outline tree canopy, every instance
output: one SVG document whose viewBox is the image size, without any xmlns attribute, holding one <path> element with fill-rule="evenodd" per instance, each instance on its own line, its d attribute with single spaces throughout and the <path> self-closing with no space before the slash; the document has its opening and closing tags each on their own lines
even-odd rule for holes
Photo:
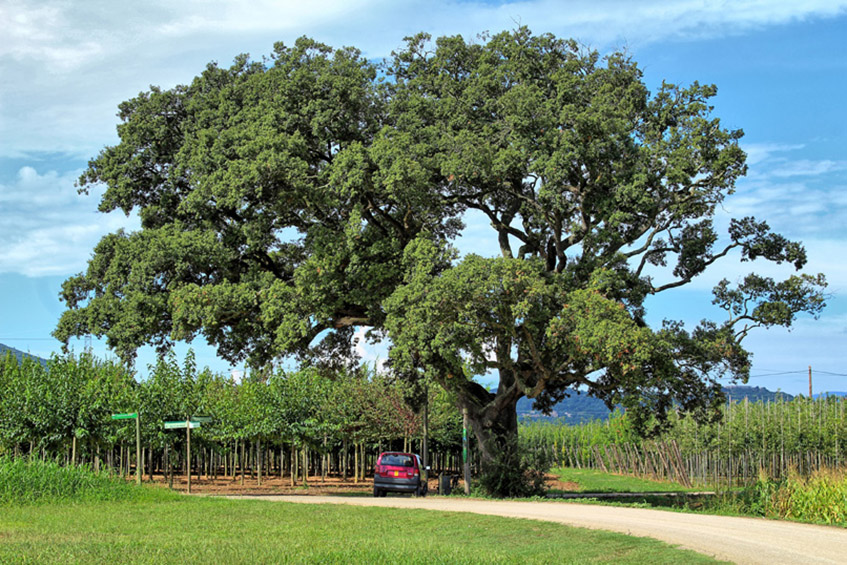
<svg viewBox="0 0 847 565">
<path fill-rule="evenodd" d="M 516 431 L 515 404 L 525 394 L 543 408 L 577 388 L 638 413 L 662 412 L 674 403 L 696 412 L 717 398 L 716 377 L 746 378 L 750 359 L 740 343 L 754 326 L 790 326 L 798 313 L 818 314 L 824 306 L 824 276 L 797 274 L 782 282 L 753 274 L 737 284 L 726 280 L 716 288 L 713 302 L 728 312 L 726 321 L 706 321 L 691 330 L 672 320 L 655 329 L 645 322 L 645 299 L 684 286 L 729 254 L 804 267 L 804 247 L 772 232 L 766 223 L 750 217 L 732 219 L 721 235 L 714 214 L 746 169 L 741 130 L 726 129 L 713 114 L 714 85 L 664 83 L 651 94 L 636 63 L 623 52 L 602 56 L 571 41 L 519 29 L 468 42 L 458 35 L 435 40 L 421 33 L 379 67 L 350 47 L 336 50 L 303 37 L 292 48 L 278 43 L 269 59 L 258 62 L 241 55 L 228 70 L 212 64 L 187 86 L 150 90 L 120 105 L 119 144 L 103 149 L 80 179 L 81 190 L 101 182 L 106 188 L 99 209 L 139 213 L 141 230 L 109 234 L 97 245 L 87 271 L 65 281 L 62 295 L 68 307 L 54 335 L 61 339 L 87 334 L 102 336 L 127 361 L 147 342 L 166 350 L 174 341 L 202 335 L 227 359 L 261 365 L 291 353 L 310 363 L 339 363 L 349 357 L 356 327 L 369 327 L 373 337 L 390 337 L 392 370 L 408 379 L 432 378 L 453 392 L 469 413 L 485 459 Z M 501 257 L 458 256 L 453 245 L 468 210 L 488 217 Z M 471 378 L 490 370 L 500 376 L 497 391 L 488 391 Z"/>
</svg>

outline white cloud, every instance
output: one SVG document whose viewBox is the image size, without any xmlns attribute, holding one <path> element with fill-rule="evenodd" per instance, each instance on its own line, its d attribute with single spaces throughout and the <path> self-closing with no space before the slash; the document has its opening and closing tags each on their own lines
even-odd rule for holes
<svg viewBox="0 0 847 565">
<path fill-rule="evenodd" d="M 815 176 L 847 170 L 847 161 L 821 160 L 813 160 L 804 159 L 788 163 L 773 170 L 770 174 L 775 177 L 781 178 L 801 176 Z"/>
<path fill-rule="evenodd" d="M 95 193 L 86 197 L 77 194 L 73 183 L 79 173 L 59 174 L 52 170 L 42 174 L 32 167 L 26 166 L 20 169 L 16 179 L 10 184 L 0 184 L 0 248 L 4 249 L 0 257 L 0 272 L 20 273 L 28 276 L 65 275 L 83 270 L 95 243 L 104 235 L 121 227 L 133 227 L 138 221 L 127 218 L 120 213 L 102 214 L 95 212 L 99 194 Z"/>
<path fill-rule="evenodd" d="M 747 154 L 747 165 L 754 166 L 765 161 L 770 160 L 775 155 L 802 149 L 806 146 L 802 144 L 788 144 L 766 143 L 742 143 L 742 147 Z"/>
<path fill-rule="evenodd" d="M 742 0 L 730 3 L 696 0 L 631 2 L 620 0 L 559 2 L 551 0 L 488 3 L 445 0 L 398 2 L 386 0 L 332 0 L 316 3 L 287 0 L 190 1 L 178 2 L 159 0 L 135 4 L 100 0 L 73 3 L 62 0 L 0 0 L 0 21 L 4 21 L 0 59 L 0 156 L 18 156 L 37 151 L 64 152 L 88 156 L 114 139 L 115 109 L 118 103 L 157 83 L 167 88 L 192 79 L 210 59 L 226 64 L 239 52 L 252 52 L 256 57 L 269 53 L 275 40 L 291 43 L 302 34 L 336 46 L 355 45 L 371 58 L 380 59 L 403 45 L 402 37 L 424 30 L 436 36 L 461 33 L 470 38 L 487 29 L 493 32 L 526 24 L 538 33 L 548 31 L 564 37 L 572 36 L 601 49 L 611 45 L 653 43 L 667 38 L 717 36 L 753 28 L 843 14 L 847 1 L 812 0 L 805 2 Z"/>
<path fill-rule="evenodd" d="M 388 354 L 387 349 L 388 345 L 387 340 L 377 342 L 369 341 L 367 335 L 369 328 L 365 327 L 360 327 L 355 331 L 353 349 L 355 354 L 359 356 L 361 362 L 366 363 L 372 366 L 376 365 L 376 369 L 381 372 L 385 371 L 388 358 Z"/>
</svg>

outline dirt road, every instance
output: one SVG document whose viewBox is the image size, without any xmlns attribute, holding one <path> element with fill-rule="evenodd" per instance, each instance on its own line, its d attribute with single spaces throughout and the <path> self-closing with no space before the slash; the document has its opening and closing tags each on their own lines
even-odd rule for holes
<svg viewBox="0 0 847 565">
<path fill-rule="evenodd" d="M 235 496 L 230 498 L 252 498 L 299 503 L 397 507 L 464 512 L 551 521 L 574 526 L 614 531 L 635 536 L 650 537 L 721 559 L 741 564 L 814 564 L 818 563 L 841 564 L 847 563 L 847 529 L 749 518 L 726 517 L 642 509 L 555 502 L 520 502 L 458 499 L 438 497 L 418 498 L 391 496 L 384 498 L 315 496 L 296 496 Z"/>
</svg>

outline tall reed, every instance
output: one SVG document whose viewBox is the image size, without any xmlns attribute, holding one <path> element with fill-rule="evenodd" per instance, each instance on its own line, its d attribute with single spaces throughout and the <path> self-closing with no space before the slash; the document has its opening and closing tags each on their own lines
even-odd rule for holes
<svg viewBox="0 0 847 565">
<path fill-rule="evenodd" d="M 86 467 L 62 466 L 52 461 L 31 460 L 23 458 L 0 457 L 0 505 L 11 504 L 27 504 L 51 502 L 104 501 L 134 501 L 153 500 L 174 496 L 169 492 L 151 487 L 139 487 L 120 478 L 95 473 Z"/>
</svg>

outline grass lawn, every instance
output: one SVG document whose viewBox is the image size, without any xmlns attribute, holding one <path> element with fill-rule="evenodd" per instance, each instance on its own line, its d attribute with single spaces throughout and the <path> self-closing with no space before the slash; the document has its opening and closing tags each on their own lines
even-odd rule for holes
<svg viewBox="0 0 847 565">
<path fill-rule="evenodd" d="M 692 552 L 679 550 L 657 541 L 604 532 L 577 529 L 551 523 L 466 514 L 399 509 L 301 505 L 255 500 L 229 500 L 186 497 L 168 501 L 76 503 L 0 506 L 0 563 L 441 563 L 714 563 L 712 559 Z"/>
<path fill-rule="evenodd" d="M 591 469 L 557 468 L 550 471 L 566 482 L 573 482 L 579 485 L 579 492 L 618 493 L 663 492 L 688 492 L 698 490 L 687 488 L 680 484 L 671 482 L 656 481 L 621 475 L 617 475 Z"/>
</svg>

